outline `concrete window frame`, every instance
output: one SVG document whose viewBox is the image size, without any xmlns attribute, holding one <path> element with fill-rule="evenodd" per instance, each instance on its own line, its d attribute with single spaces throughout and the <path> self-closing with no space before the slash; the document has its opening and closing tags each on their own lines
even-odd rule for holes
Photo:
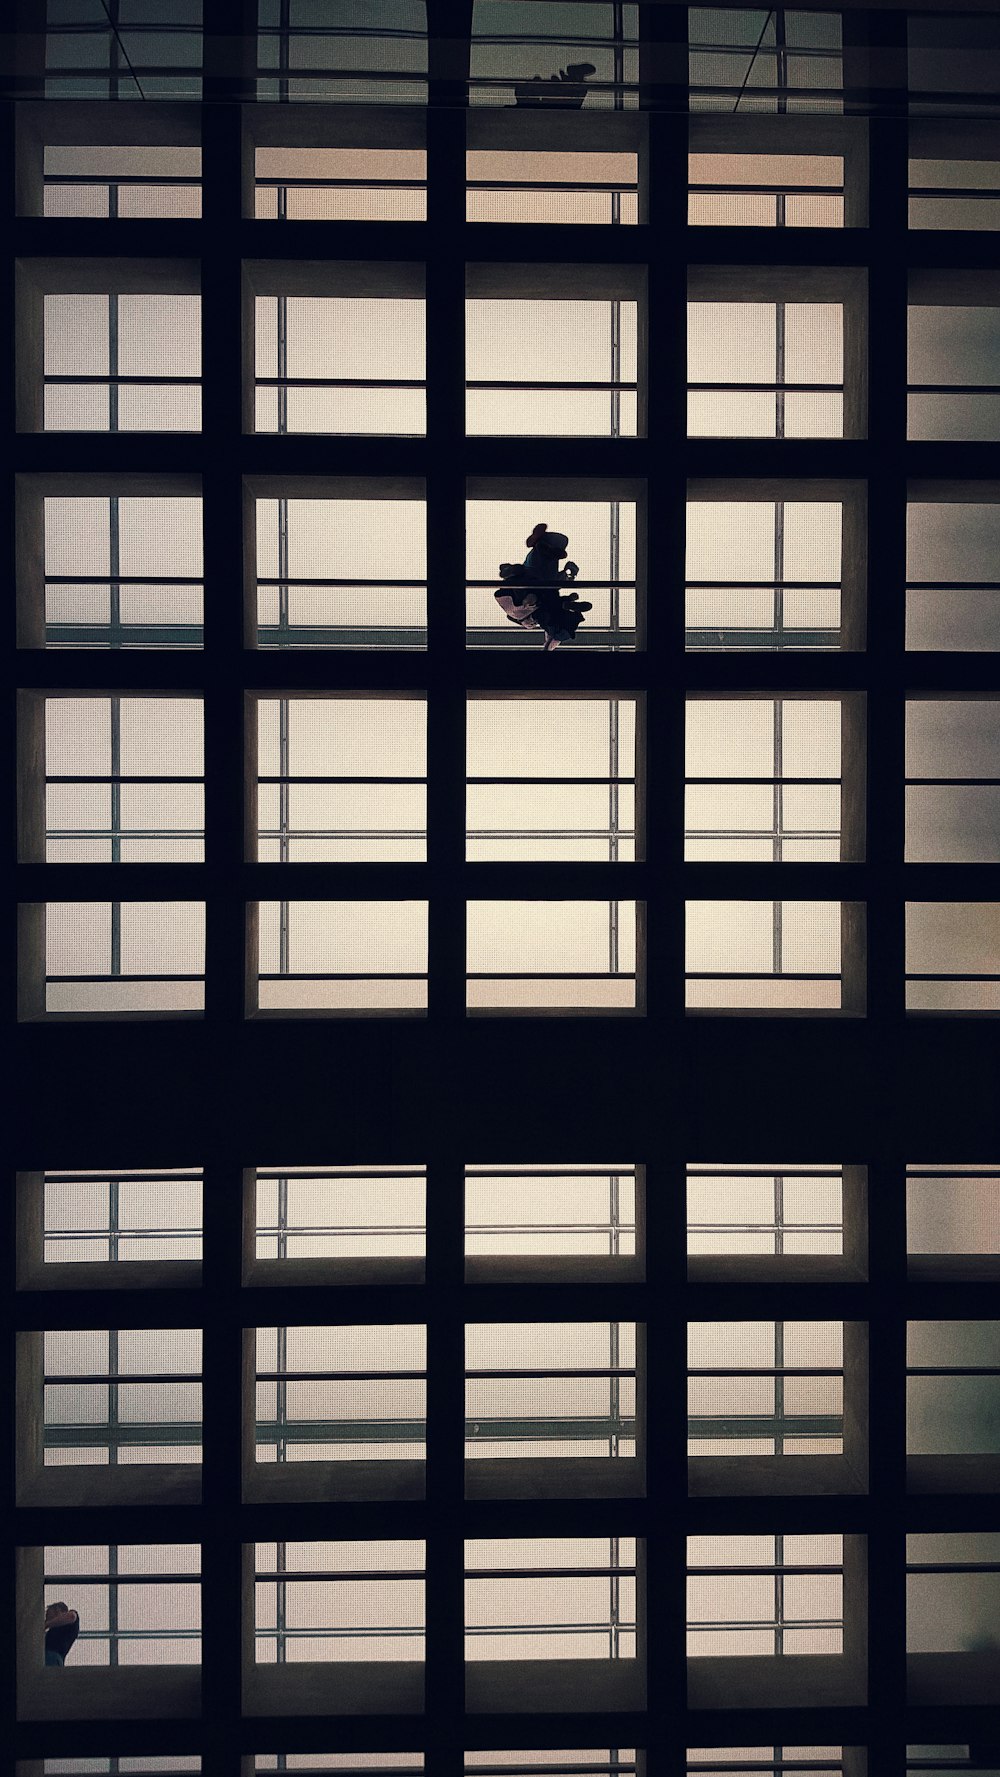
<svg viewBox="0 0 1000 1777">
<path fill-rule="evenodd" d="M 196 1259 L 115 1261 L 45 1261 L 44 1197 L 46 1174 L 42 1169 L 16 1173 L 16 1245 L 17 1287 L 19 1291 L 122 1291 L 176 1288 L 197 1289 L 202 1282 L 202 1261 Z"/>
<path fill-rule="evenodd" d="M 107 101 L 66 99 L 57 103 L 33 100 L 20 103 L 16 109 L 16 215 L 26 218 L 44 216 L 44 149 L 49 146 L 96 147 L 201 147 L 201 103 L 159 102 L 154 107 L 136 100 Z"/>
</svg>

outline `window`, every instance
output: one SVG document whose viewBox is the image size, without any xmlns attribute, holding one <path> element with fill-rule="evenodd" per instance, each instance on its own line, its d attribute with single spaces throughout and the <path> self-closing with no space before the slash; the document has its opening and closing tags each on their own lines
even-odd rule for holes
<svg viewBox="0 0 1000 1777">
<path fill-rule="evenodd" d="M 257 703 L 257 859 L 262 862 L 369 862 L 422 861 L 426 856 L 426 700 L 417 698 L 311 697 L 258 698 Z"/>
<path fill-rule="evenodd" d="M 107 1757 L 63 1758 L 47 1758 L 42 1761 L 43 1777 L 116 1777 L 134 1774 L 156 1773 L 158 1777 L 186 1777 L 186 1773 L 201 1773 L 202 1765 L 200 1755 L 112 1755 Z"/>
<path fill-rule="evenodd" d="M 852 435 L 845 427 L 844 364 L 844 304 L 839 302 L 786 300 L 777 296 L 771 301 L 692 300 L 688 306 L 688 434 L 692 437 L 834 438 Z"/>
<path fill-rule="evenodd" d="M 201 1331 L 196 1329 L 113 1330 L 107 1331 L 51 1331 L 44 1333 L 44 1464 L 50 1466 L 200 1463 L 202 1435 Z"/>
<path fill-rule="evenodd" d="M 473 0 L 469 93 L 470 105 L 508 106 L 559 113 L 586 105 L 587 109 L 630 109 L 638 105 L 638 6 L 590 3 L 583 9 L 564 0 Z M 594 71 L 579 81 L 560 80 L 559 74 L 585 61 Z"/>
<path fill-rule="evenodd" d="M 637 599 L 637 503 L 632 484 L 626 484 L 619 499 L 613 485 L 606 500 L 561 497 L 551 500 L 547 488 L 522 485 L 524 497 L 502 498 L 477 497 L 481 483 L 472 482 L 466 510 L 467 562 L 467 641 L 469 648 L 538 647 L 539 638 L 511 623 L 495 601 L 492 591 L 503 588 L 498 565 L 524 559 L 527 537 L 540 521 L 567 538 L 568 555 L 581 569 L 572 586 L 593 606 L 576 634 L 574 646 L 627 652 L 641 645 Z M 483 495 L 490 493 L 489 482 L 482 487 Z"/>
<path fill-rule="evenodd" d="M 988 275 L 916 273 L 911 275 L 908 317 L 908 438 L 922 440 L 995 440 L 1000 438 L 1000 361 L 997 344 L 1000 315 L 1000 289 Z"/>
<path fill-rule="evenodd" d="M 792 113 L 802 111 L 840 113 L 843 109 L 842 28 L 840 14 L 775 7 L 770 11 L 697 7 L 690 10 L 689 86 L 691 110 Z"/>
<path fill-rule="evenodd" d="M 324 10 L 318 17 L 306 0 L 290 0 L 284 8 L 278 0 L 258 0 L 257 100 L 293 102 L 326 99 L 341 104 L 427 104 L 427 12 L 422 0 L 367 0 L 363 10 L 353 9 L 339 24 Z"/>
<path fill-rule="evenodd" d="M 911 1273 L 944 1276 L 981 1267 L 990 1276 L 1000 1263 L 1000 1168 L 989 1166 L 924 1164 L 907 1166 L 907 1237 Z"/>
<path fill-rule="evenodd" d="M 782 228 L 817 227 L 844 227 L 844 160 L 842 156 L 809 154 L 694 152 L 689 157 L 689 194 L 688 219 L 690 225 L 774 227 Z"/>
<path fill-rule="evenodd" d="M 996 1626 L 1000 1601 L 1000 1534 L 988 1532 L 969 1531 L 948 1533 L 912 1533 L 907 1536 L 907 1655 L 963 1654 L 965 1662 L 974 1668 L 979 1663 L 985 1683 L 976 1701 L 989 1702 L 994 1694 L 990 1676 L 993 1669 Z M 909 1660 L 911 1699 L 924 1701 L 924 1687 L 916 1688 L 920 1672 Z M 959 1678 L 954 1661 L 948 1666 L 953 1681 Z"/>
<path fill-rule="evenodd" d="M 258 1169 L 255 1176 L 255 1262 L 276 1261 L 283 1267 L 283 1282 L 294 1283 L 296 1266 L 306 1260 L 333 1260 L 384 1265 L 395 1260 L 422 1260 L 425 1249 L 426 1173 L 421 1167 L 334 1166 L 306 1168 L 290 1167 Z"/>
<path fill-rule="evenodd" d="M 465 1451 L 467 1459 L 566 1459 L 635 1457 L 640 1433 L 636 1401 L 636 1328 L 634 1323 L 545 1323 L 511 1325 L 477 1324 L 466 1327 L 466 1406 Z"/>
<path fill-rule="evenodd" d="M 46 98 L 147 99 L 197 99 L 201 96 L 202 34 L 202 0 L 153 0 L 148 6 L 122 9 L 113 24 L 102 7 L 67 6 L 48 0 L 45 44 Z"/>
<path fill-rule="evenodd" d="M 688 1327 L 688 1451 L 691 1457 L 818 1456 L 844 1453 L 844 1328 L 839 1321 L 691 1322 Z"/>
<path fill-rule="evenodd" d="M 465 1244 L 467 1272 L 488 1260 L 490 1271 L 516 1269 L 521 1259 L 561 1273 L 568 1267 L 576 1273 L 591 1265 L 615 1275 L 629 1270 L 628 1261 L 642 1256 L 638 1217 L 642 1183 L 636 1166 L 490 1166 L 467 1166 L 465 1193 Z"/>
<path fill-rule="evenodd" d="M 468 435 L 634 437 L 645 428 L 639 424 L 637 342 L 638 305 L 628 284 L 608 296 L 602 291 L 623 277 L 619 268 L 574 268 L 578 287 L 596 286 L 595 295 L 557 297 L 507 294 L 501 268 L 470 267 L 466 314 L 467 384 L 466 424 Z M 513 267 L 520 284 L 527 274 Z"/>
<path fill-rule="evenodd" d="M 733 1773 L 746 1773 L 758 1777 L 785 1777 L 797 1773 L 811 1773 L 813 1777 L 841 1777 L 849 1768 L 843 1761 L 843 1748 L 835 1746 L 793 1746 L 785 1744 L 742 1748 L 688 1748 L 686 1771 L 694 1777 L 729 1777 Z"/>
<path fill-rule="evenodd" d="M 1000 704 L 986 700 L 965 701 L 943 696 L 906 702 L 906 858 L 914 862 L 1000 862 Z"/>
<path fill-rule="evenodd" d="M 22 1017 L 50 1014 L 85 1017 L 105 1015 L 164 1016 L 198 1013 L 204 1009 L 205 903 L 196 901 L 154 902 L 118 901 L 110 902 L 48 902 L 23 908 L 21 977 Z"/>
<path fill-rule="evenodd" d="M 256 1463 L 335 1462 L 339 1463 L 422 1462 L 425 1456 L 426 1418 L 426 1329 L 421 1326 L 285 1326 L 256 1329 Z"/>
<path fill-rule="evenodd" d="M 465 1777 L 505 1777 L 512 1768 L 524 1777 L 549 1777 L 549 1773 L 564 1773 L 571 1777 L 622 1777 L 631 1777 L 646 1770 L 644 1755 L 634 1749 L 612 1749 L 603 1751 L 594 1749 L 552 1751 L 466 1752 L 464 1767 Z"/>
<path fill-rule="evenodd" d="M 906 906 L 906 1007 L 911 1012 L 988 1012 L 1000 1009 L 1000 905 L 994 903 L 950 902 L 912 902 Z"/>
<path fill-rule="evenodd" d="M 22 625 L 28 645 L 53 647 L 128 648 L 201 648 L 203 640 L 203 583 L 202 498 L 192 492 L 129 493 L 126 481 L 106 495 L 44 495 L 41 546 L 44 562 L 44 586 L 35 590 L 21 574 Z M 35 515 L 26 513 L 26 530 Z"/>
<path fill-rule="evenodd" d="M 961 495 L 981 490 L 987 498 L 976 500 L 911 497 L 907 510 L 907 648 L 912 650 L 991 651 L 1000 648 L 1000 579 L 996 579 L 996 556 L 1000 546 L 1000 507 L 991 484 L 957 483 L 947 492 Z"/>
<path fill-rule="evenodd" d="M 766 1656 L 840 1654 L 843 1650 L 844 1604 L 844 1537 L 827 1534 L 688 1536 L 688 1656 L 697 1658 L 758 1655 Z"/>
<path fill-rule="evenodd" d="M 106 218 L 111 219 L 201 217 L 201 149 L 193 146 L 127 145 L 76 146 L 57 144 L 44 147 L 44 215 L 51 217 Z"/>
<path fill-rule="evenodd" d="M 50 863 L 163 863 L 204 860 L 203 701 L 199 698 L 112 695 L 75 697 L 53 696 L 23 700 L 22 732 L 29 747 L 39 717 L 44 721 L 44 860 Z M 36 784 L 32 802 L 41 801 L 42 784 Z M 29 805 L 22 812 L 29 817 L 37 811 Z"/>
<path fill-rule="evenodd" d="M 1000 1455 L 998 1416 L 1000 1405 L 1000 1322 L 967 1320 L 910 1320 L 907 1327 L 907 1451 L 912 1456 L 971 1457 Z"/>
<path fill-rule="evenodd" d="M 425 320 L 421 266 L 334 268 L 330 289 L 323 288 L 314 266 L 259 262 L 246 268 L 254 291 L 255 400 L 252 429 L 258 433 L 391 434 L 417 436 L 425 432 Z"/>
<path fill-rule="evenodd" d="M 860 555 L 854 545 L 861 517 L 856 498 L 818 501 L 807 496 L 804 484 L 776 486 L 773 499 L 761 501 L 730 498 L 734 484 L 715 487 L 691 486 L 687 511 L 686 647 L 691 651 L 824 651 L 863 646 L 863 591 Z"/>
<path fill-rule="evenodd" d="M 258 969 L 254 1013 L 320 1014 L 423 1011 L 427 1002 L 427 903 L 414 901 L 294 901 L 261 901 L 258 910 Z"/>
<path fill-rule="evenodd" d="M 609 1537 L 502 1540 L 473 1540 L 466 1543 L 466 1661 L 495 1661 L 630 1660 L 636 1657 L 636 1543 L 633 1537 Z"/>
<path fill-rule="evenodd" d="M 830 901 L 693 901 L 687 903 L 686 952 L 687 987 L 685 1000 L 689 1011 L 799 1012 L 829 1012 L 862 1010 L 862 995 L 855 1004 L 845 990 L 845 964 L 854 971 L 858 944 L 851 904 Z"/>
<path fill-rule="evenodd" d="M 200 1579 L 201 1548 L 197 1545 L 179 1544 L 50 1546 L 45 1548 L 45 1604 L 65 1600 L 70 1592 L 80 1616 L 80 1634 L 73 1650 L 73 1666 L 152 1666 L 201 1664 Z"/>
<path fill-rule="evenodd" d="M 956 229 L 974 231 L 993 231 L 1000 227 L 1000 163 L 994 145 L 984 141 L 980 157 L 968 151 L 957 157 L 928 153 L 917 155 L 913 154 L 914 138 L 911 134 L 911 156 L 909 162 L 909 225 L 912 230 Z M 917 145 L 931 149 L 935 140 L 921 132 L 916 136 Z M 970 129 L 968 138 L 970 150 L 975 139 Z"/>
<path fill-rule="evenodd" d="M 467 1009 L 472 1012 L 523 1013 L 535 1011 L 634 1012 L 640 1010 L 636 928 L 637 903 L 627 901 L 476 901 L 467 904 Z"/>
<path fill-rule="evenodd" d="M 844 821 L 851 812 L 842 777 L 844 755 L 849 756 L 846 728 L 856 709 L 840 698 L 688 698 L 686 705 L 686 860 L 787 862 L 798 861 L 838 862 L 853 849 Z M 863 819 L 850 822 L 861 842 Z M 861 782 L 848 786 L 857 798 L 862 794 Z"/>
<path fill-rule="evenodd" d="M 638 154 L 618 151 L 512 148 L 472 149 L 467 155 L 467 220 L 474 222 L 566 224 L 635 224 L 638 220 Z"/>
<path fill-rule="evenodd" d="M 353 1772 L 359 1769 L 392 1771 L 399 1777 L 420 1777 L 425 1768 L 423 1754 L 380 1752 L 376 1753 L 306 1753 L 272 1754 L 258 1753 L 254 1756 L 253 1773 L 284 1771 L 300 1773 L 300 1777 L 311 1777 L 311 1773 L 331 1771 Z"/>
<path fill-rule="evenodd" d="M 260 1543 L 256 1544 L 256 1664 L 302 1662 L 416 1662 L 424 1659 L 424 1543 L 411 1541 Z"/>
<path fill-rule="evenodd" d="M 22 425 L 22 429 L 81 432 L 198 432 L 201 428 L 200 296 L 152 287 L 147 289 L 80 292 L 53 291 L 43 295 L 43 409 L 37 426 Z M 68 272 L 85 279 L 85 263 L 75 262 Z M 141 261 L 134 261 L 135 277 L 142 280 Z M 154 275 L 146 274 L 146 283 L 153 286 Z"/>
<path fill-rule="evenodd" d="M 426 221 L 426 154 L 422 149 L 397 147 L 257 146 L 255 150 L 255 215 L 258 219 L 336 221 Z"/>
<path fill-rule="evenodd" d="M 717 1255 L 730 1257 L 771 1256 L 779 1259 L 843 1254 L 845 1241 L 844 1167 L 811 1166 L 771 1167 L 689 1165 L 687 1171 L 688 1257 Z"/>
<path fill-rule="evenodd" d="M 470 698 L 467 705 L 467 856 L 471 861 L 553 859 L 608 862 L 633 861 L 637 854 L 636 759 L 637 700 L 633 697 L 487 698 Z"/>
<path fill-rule="evenodd" d="M 43 1261 L 45 1265 L 135 1264 L 200 1260 L 202 1252 L 202 1175 L 200 1169 L 173 1169 L 166 1171 L 136 1170 L 120 1173 L 81 1171 L 46 1171 L 42 1176 Z"/>
<path fill-rule="evenodd" d="M 426 514 L 421 488 L 392 498 L 378 498 L 375 483 L 364 497 L 324 497 L 320 492 L 261 497 L 256 500 L 257 647 L 420 648 L 426 647 Z"/>
</svg>

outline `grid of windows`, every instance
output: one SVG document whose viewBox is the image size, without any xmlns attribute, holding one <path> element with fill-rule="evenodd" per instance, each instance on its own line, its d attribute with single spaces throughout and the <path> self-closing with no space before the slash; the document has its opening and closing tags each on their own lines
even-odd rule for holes
<svg viewBox="0 0 1000 1777">
<path fill-rule="evenodd" d="M 996 230 L 1000 198 L 994 18 L 914 14 L 878 1 L 837 11 L 561 1 L 30 0 L 18 7 L 0 162 L 9 232 L 10 570 L 17 616 L 17 1113 L 8 1410 L 18 1445 L 6 1495 L 16 1655 L 9 1734 L 22 1777 L 81 1772 L 434 1772 L 434 1777 L 993 1773 L 996 1677 L 1000 1220 L 988 1042 L 1000 1001 L 1000 776 L 993 663 L 1000 631 Z"/>
</svg>

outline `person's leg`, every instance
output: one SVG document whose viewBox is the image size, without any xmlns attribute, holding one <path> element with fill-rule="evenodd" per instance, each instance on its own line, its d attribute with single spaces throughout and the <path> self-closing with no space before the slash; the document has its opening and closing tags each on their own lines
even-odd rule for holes
<svg viewBox="0 0 1000 1777">
<path fill-rule="evenodd" d="M 45 1666 L 64 1667 L 64 1658 L 62 1654 L 55 1650 L 46 1649 L 45 1654 Z"/>
</svg>

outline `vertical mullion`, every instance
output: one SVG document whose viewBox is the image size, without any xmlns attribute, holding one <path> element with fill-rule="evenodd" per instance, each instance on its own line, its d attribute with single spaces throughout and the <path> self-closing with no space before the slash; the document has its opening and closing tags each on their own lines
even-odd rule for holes
<svg viewBox="0 0 1000 1777">
<path fill-rule="evenodd" d="M 645 929 L 646 1022 L 644 1053 L 649 1072 L 645 1088 L 663 1107 L 656 1147 L 634 1156 L 645 1169 L 646 1362 L 645 1429 L 646 1495 L 652 1503 L 644 1549 L 645 1574 L 637 1589 L 637 1652 L 646 1665 L 646 1751 L 650 1771 L 685 1769 L 687 1688 L 686 1677 L 687 1320 L 685 1156 L 683 1142 L 684 1063 L 665 1070 L 658 1061 L 664 1054 L 684 1055 L 684 726 L 685 650 L 684 613 L 687 415 L 686 376 L 688 123 L 687 113 L 688 9 L 672 4 L 639 6 L 639 81 L 649 105 L 646 178 L 649 243 L 645 324 L 645 366 L 646 452 L 652 475 L 646 489 L 646 653 L 638 655 L 645 695 L 645 760 L 636 760 L 636 775 L 646 783 L 646 807 L 658 816 L 645 822 L 649 890 Z"/>
<path fill-rule="evenodd" d="M 203 477 L 205 618 L 203 665 L 205 692 L 205 765 L 206 1037 L 232 1055 L 243 1038 L 245 951 L 242 890 L 244 734 L 241 584 L 243 504 L 240 465 L 242 450 L 242 315 L 238 232 L 242 205 L 242 131 L 239 105 L 220 102 L 202 106 L 203 230 L 212 247 L 202 260 L 203 430 L 208 449 Z M 242 1597 L 241 1451 L 243 1413 L 254 1411 L 253 1399 L 244 1402 L 240 1269 L 244 1156 L 233 1137 L 246 1126 L 240 1067 L 234 1058 L 219 1075 L 219 1094 L 211 1124 L 204 1127 L 204 1229 L 203 1284 L 207 1304 L 203 1350 L 202 1613 L 203 1758 L 206 1768 L 233 1777 L 239 1771 L 242 1637 L 233 1633 L 233 1603 Z M 214 0 L 207 22 L 219 36 L 206 42 L 206 69 L 224 54 L 225 32 L 239 29 L 241 0 Z M 206 97 L 215 97 L 213 80 L 206 77 Z"/>
<path fill-rule="evenodd" d="M 467 73 L 472 24 L 472 0 L 428 0 L 427 218 L 426 309 L 427 366 L 426 509 L 428 548 L 427 625 L 427 758 L 428 1040 L 459 1043 L 465 1014 L 465 732 L 466 720 L 465 513 L 465 274 L 462 248 L 465 214 Z M 436 1070 L 438 1101 L 428 1104 L 423 1125 L 428 1170 L 426 1200 L 427 1357 L 425 1663 L 426 1762 L 441 1777 L 460 1777 L 464 1762 L 464 1161 L 477 1157 L 455 1151 L 448 1082 Z"/>
</svg>

